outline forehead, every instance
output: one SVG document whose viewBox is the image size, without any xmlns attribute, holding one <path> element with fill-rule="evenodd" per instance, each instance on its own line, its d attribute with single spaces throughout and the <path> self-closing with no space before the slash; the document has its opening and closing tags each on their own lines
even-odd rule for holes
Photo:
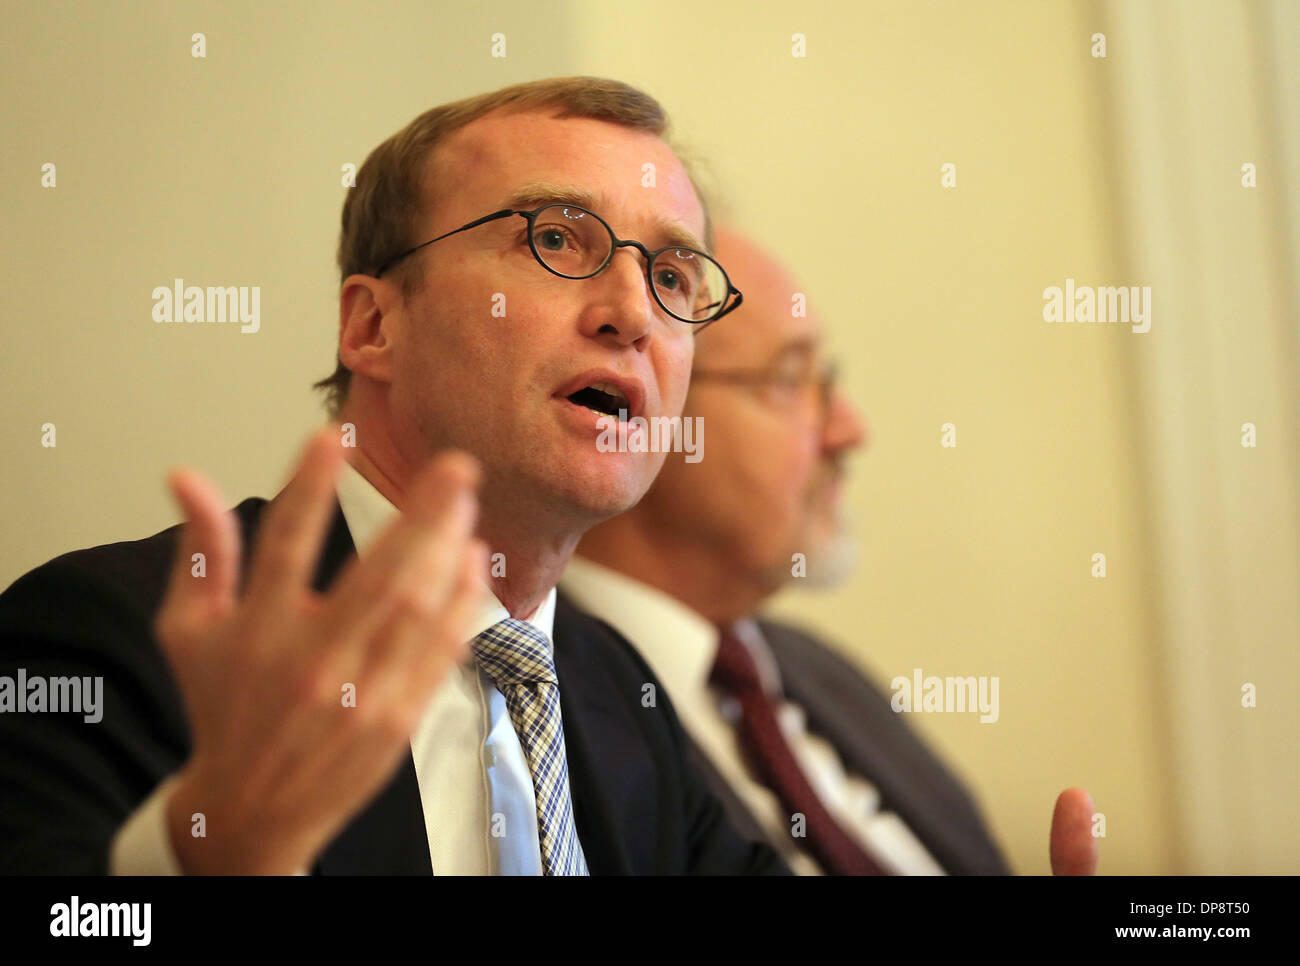
<svg viewBox="0 0 1300 966">
<path fill-rule="evenodd" d="M 623 238 L 634 238 L 654 247 L 676 244 L 703 249 L 704 212 L 684 166 L 668 146 L 654 134 L 591 118 L 554 118 L 543 112 L 493 112 L 456 131 L 442 144 L 431 159 L 438 226 L 453 226 L 505 207 L 532 208 L 555 199 L 591 207 Z M 653 169 L 653 182 L 646 176 Z"/>
</svg>

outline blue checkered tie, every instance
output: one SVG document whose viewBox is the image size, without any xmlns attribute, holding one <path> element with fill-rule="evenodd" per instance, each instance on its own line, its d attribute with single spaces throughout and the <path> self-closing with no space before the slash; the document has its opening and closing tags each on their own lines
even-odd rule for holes
<svg viewBox="0 0 1300 966">
<path fill-rule="evenodd" d="M 569 783 L 557 678 L 547 637 L 527 622 L 507 617 L 476 636 L 471 646 L 477 665 L 492 679 L 505 698 L 511 720 L 526 756 L 534 783 L 543 875 L 589 875 L 575 827 Z"/>
</svg>

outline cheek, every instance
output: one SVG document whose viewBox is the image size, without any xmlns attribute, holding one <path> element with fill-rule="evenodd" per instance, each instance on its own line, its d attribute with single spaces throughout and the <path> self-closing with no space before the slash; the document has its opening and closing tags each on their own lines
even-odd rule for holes
<svg viewBox="0 0 1300 966">
<path fill-rule="evenodd" d="M 797 480 L 804 474 L 797 461 L 790 458 L 788 442 L 776 434 L 780 427 L 768 418 L 744 418 L 743 401 L 737 400 L 735 411 L 704 413 L 705 443 L 703 464 L 709 464 L 709 482 L 719 496 L 715 510 L 722 515 L 738 515 L 752 523 L 785 516 L 792 501 L 790 495 L 798 490 Z"/>
<path fill-rule="evenodd" d="M 816 441 L 792 418 L 793 414 L 780 411 L 774 408 L 765 408 L 749 420 L 745 430 L 748 440 L 744 455 L 756 474 L 769 481 L 779 481 L 789 488 L 808 478 L 815 467 L 817 454 Z"/>
<path fill-rule="evenodd" d="M 745 456 L 754 503 L 762 503 L 755 511 L 768 520 L 772 531 L 784 533 L 802 517 L 810 488 L 815 478 L 816 452 L 803 436 L 792 433 L 788 425 L 771 425 L 762 446 L 754 445 Z"/>
<path fill-rule="evenodd" d="M 441 393 L 456 392 L 455 396 L 441 396 L 444 403 L 449 399 L 490 398 L 499 393 L 501 385 L 497 380 L 500 375 L 510 372 L 514 363 L 511 353 L 516 341 L 506 329 L 507 319 L 494 317 L 482 306 L 491 304 L 488 296 L 479 297 L 462 291 L 451 291 L 428 298 L 422 305 L 422 315 L 414 323 L 416 330 L 408 334 L 407 368 L 419 381 L 418 391 L 425 395 L 436 389 Z"/>
<path fill-rule="evenodd" d="M 408 329 L 393 347 L 393 369 L 394 389 L 402 398 L 417 395 L 419 388 L 429 382 L 431 349 L 422 319 L 412 318 L 408 323 Z"/>
<path fill-rule="evenodd" d="M 457 376 L 466 368 L 447 366 L 442 361 L 450 358 L 458 358 L 469 362 L 462 347 L 454 345 L 447 332 L 441 329 L 442 321 L 425 318 L 419 322 L 419 330 L 410 334 L 402 350 L 404 357 L 401 368 L 405 379 L 404 392 L 408 395 L 423 400 L 459 395 L 463 390 L 457 383 Z"/>
<path fill-rule="evenodd" d="M 810 478 L 809 465 L 799 452 L 786 448 L 784 458 L 771 458 L 768 482 L 769 490 L 787 513 L 793 512 L 802 505 Z"/>
<path fill-rule="evenodd" d="M 681 346 L 671 346 L 666 349 L 656 367 L 658 386 L 664 415 L 671 416 L 682 414 L 689 387 L 690 375 L 693 359 L 693 342 L 688 342 Z"/>
<path fill-rule="evenodd" d="M 804 432 L 791 437 L 787 449 L 789 454 L 790 472 L 794 480 L 798 482 L 800 491 L 804 491 L 816 478 L 820 455 L 819 441 L 815 434 Z"/>
</svg>

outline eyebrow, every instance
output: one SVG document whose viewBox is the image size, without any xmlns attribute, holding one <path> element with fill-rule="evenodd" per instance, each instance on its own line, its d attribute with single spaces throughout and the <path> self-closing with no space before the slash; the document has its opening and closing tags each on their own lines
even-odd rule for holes
<svg viewBox="0 0 1300 966">
<path fill-rule="evenodd" d="M 502 200 L 500 207 L 515 209 L 533 209 L 551 203 L 568 203 L 599 213 L 602 208 L 607 209 L 614 207 L 606 198 L 578 185 L 557 183 L 548 181 L 533 181 L 525 184 Z M 690 231 L 679 224 L 660 218 L 654 221 L 655 230 L 666 240 L 667 247 L 679 247 L 692 249 L 710 254 L 709 249 Z"/>
</svg>

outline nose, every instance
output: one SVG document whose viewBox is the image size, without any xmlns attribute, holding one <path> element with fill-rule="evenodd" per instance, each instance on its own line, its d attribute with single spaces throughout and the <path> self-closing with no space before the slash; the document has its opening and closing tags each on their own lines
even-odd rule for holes
<svg viewBox="0 0 1300 966">
<path fill-rule="evenodd" d="M 842 390 L 837 387 L 831 396 L 823 430 L 823 448 L 833 454 L 869 446 L 871 437 L 869 426 L 865 418 L 852 404 Z"/>
<path fill-rule="evenodd" d="M 598 275 L 576 283 L 588 286 L 587 300 L 582 317 L 582 332 L 589 337 L 610 339 L 621 345 L 633 345 L 640 349 L 647 348 L 657 306 L 648 289 L 647 266 L 643 255 L 634 247 L 620 247 L 615 249 L 610 261 Z"/>
</svg>

